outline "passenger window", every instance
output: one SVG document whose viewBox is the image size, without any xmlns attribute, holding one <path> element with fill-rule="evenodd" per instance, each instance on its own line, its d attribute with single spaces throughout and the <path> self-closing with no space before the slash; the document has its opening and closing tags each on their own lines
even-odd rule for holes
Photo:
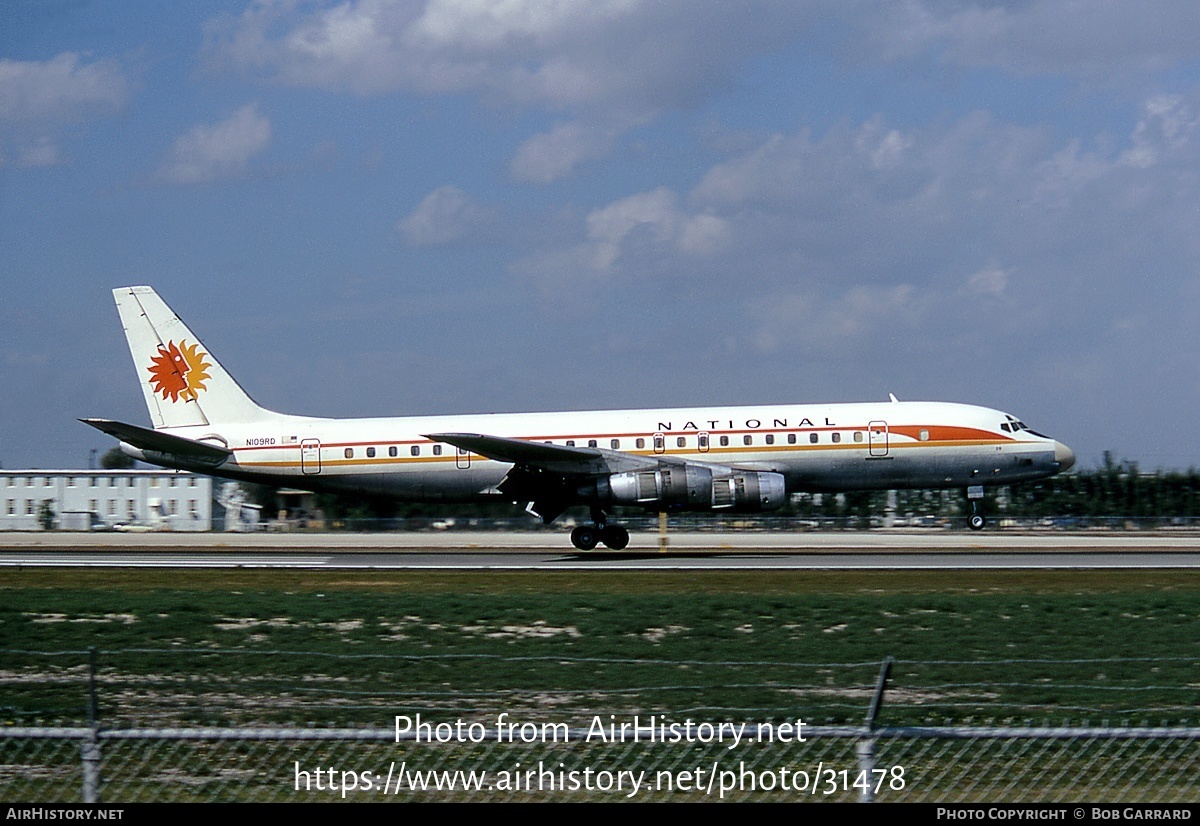
<svg viewBox="0 0 1200 826">
<path fill-rule="evenodd" d="M 926 429 L 921 429 L 919 432 L 919 441 L 928 441 L 930 437 L 929 431 Z"/>
<path fill-rule="evenodd" d="M 442 445 L 436 443 L 433 447 L 433 455 L 442 455 Z"/>
<path fill-rule="evenodd" d="M 677 437 L 677 447 L 682 448 L 686 446 L 686 437 Z"/>
<path fill-rule="evenodd" d="M 724 447 L 729 445 L 729 436 L 723 435 L 719 437 L 720 445 Z"/>
<path fill-rule="evenodd" d="M 420 447 L 416 445 L 413 445 L 410 450 L 411 456 L 420 456 Z"/>
<path fill-rule="evenodd" d="M 752 444 L 752 435 L 747 434 L 743 438 L 743 443 L 748 446 Z"/>
<path fill-rule="evenodd" d="M 765 437 L 765 443 L 768 445 L 773 445 L 775 440 L 774 434 L 767 434 Z"/>
<path fill-rule="evenodd" d="M 836 432 L 831 434 L 831 441 L 834 443 L 840 443 L 841 439 L 841 434 Z"/>
<path fill-rule="evenodd" d="M 818 443 L 819 437 L 817 433 L 813 431 L 809 437 L 810 443 L 814 444 Z"/>
<path fill-rule="evenodd" d="M 346 459 L 350 459 L 354 457 L 354 452 L 353 448 L 344 448 L 344 456 Z"/>
<path fill-rule="evenodd" d="M 373 447 L 368 447 L 366 450 L 366 456 L 369 458 L 374 458 L 377 450 Z"/>
<path fill-rule="evenodd" d="M 854 434 L 854 441 L 861 443 L 863 440 L 863 433 L 860 431 L 856 431 Z"/>
<path fill-rule="evenodd" d="M 598 443 L 596 439 L 591 439 L 589 440 L 588 441 L 588 447 L 592 448 L 596 448 Z"/>
<path fill-rule="evenodd" d="M 645 441 L 644 438 L 636 438 L 636 449 L 644 449 L 645 445 Z"/>
<path fill-rule="evenodd" d="M 388 453 L 389 457 L 397 457 L 398 453 L 398 450 L 396 446 L 389 446 Z"/>
<path fill-rule="evenodd" d="M 703 448 L 707 448 L 709 445 L 709 437 L 707 434 L 703 434 L 698 437 L 698 443 L 699 447 Z"/>
<path fill-rule="evenodd" d="M 618 439 L 612 439 L 610 442 L 610 447 L 615 450 L 619 449 L 620 443 Z"/>
<path fill-rule="evenodd" d="M 797 443 L 797 438 L 795 433 L 788 433 L 787 436 L 787 443 L 793 445 Z"/>
<path fill-rule="evenodd" d="M 577 446 L 575 440 L 567 440 L 566 442 L 566 446 L 573 447 Z"/>
</svg>

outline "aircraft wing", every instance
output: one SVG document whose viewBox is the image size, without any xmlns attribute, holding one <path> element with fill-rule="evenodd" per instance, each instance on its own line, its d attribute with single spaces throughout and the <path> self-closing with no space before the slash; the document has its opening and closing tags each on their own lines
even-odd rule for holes
<svg viewBox="0 0 1200 826">
<path fill-rule="evenodd" d="M 79 420 L 138 449 L 173 455 L 207 465 L 218 465 L 232 456 L 232 451 L 213 444 L 193 440 L 134 425 L 111 420 L 91 418 Z"/>
<path fill-rule="evenodd" d="M 732 468 L 700 461 L 658 455 L 646 456 L 614 450 L 549 444 L 542 442 L 470 433 L 423 433 L 424 438 L 446 443 L 496 461 L 512 464 L 512 469 L 496 487 L 497 491 L 516 501 L 529 501 L 527 510 L 540 516 L 549 524 L 567 507 L 578 502 L 582 491 L 595 484 L 596 477 L 632 471 L 654 470 L 667 466 L 679 467 L 702 466 L 720 474 L 732 473 Z"/>
</svg>

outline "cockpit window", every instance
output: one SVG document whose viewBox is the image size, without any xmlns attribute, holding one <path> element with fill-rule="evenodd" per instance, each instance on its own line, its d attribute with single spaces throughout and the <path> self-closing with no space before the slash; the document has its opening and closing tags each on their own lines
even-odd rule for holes
<svg viewBox="0 0 1200 826">
<path fill-rule="evenodd" d="M 1001 424 L 1001 429 L 1006 432 L 1011 432 L 1010 424 L 1006 422 Z"/>
</svg>

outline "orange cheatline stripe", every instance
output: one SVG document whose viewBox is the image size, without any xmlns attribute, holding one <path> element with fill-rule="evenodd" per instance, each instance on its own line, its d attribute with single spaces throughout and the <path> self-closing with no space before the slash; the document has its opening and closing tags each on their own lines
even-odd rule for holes
<svg viewBox="0 0 1200 826">
<path fill-rule="evenodd" d="M 740 446 L 731 445 L 702 452 L 694 448 L 684 449 L 670 449 L 659 455 L 647 450 L 625 452 L 631 454 L 651 457 L 657 455 L 676 457 L 704 457 L 704 461 L 716 464 L 721 460 L 713 455 L 739 454 L 786 453 L 840 450 L 868 451 L 871 445 L 867 442 L 833 444 L 815 444 Z M 321 468 L 372 465 L 418 464 L 444 463 L 464 458 L 451 454 L 439 456 L 355 458 L 321 458 Z M 997 445 L 1010 444 L 1014 439 L 957 440 L 950 442 L 889 442 L 888 450 L 900 450 Z M 297 468 L 302 466 L 300 462 L 287 460 L 238 463 L 248 467 Z M 473 453 L 468 455 L 471 462 L 494 461 Z"/>
</svg>

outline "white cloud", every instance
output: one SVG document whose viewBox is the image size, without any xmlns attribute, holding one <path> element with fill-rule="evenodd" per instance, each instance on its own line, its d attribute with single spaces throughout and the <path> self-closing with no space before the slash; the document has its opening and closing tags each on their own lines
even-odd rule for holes
<svg viewBox="0 0 1200 826">
<path fill-rule="evenodd" d="M 786 44 L 806 23 L 807 12 L 796 3 L 767 3 L 750 14 L 730 3 L 696 4 L 651 0 L 344 0 L 311 4 L 256 2 L 238 16 L 225 16 L 207 24 L 206 63 L 216 71 L 238 69 L 281 84 L 367 96 L 395 93 L 475 95 L 501 105 L 538 108 L 567 115 L 589 126 L 569 122 L 528 140 L 512 159 L 511 174 L 520 181 L 549 182 L 569 174 L 579 162 L 607 155 L 620 134 L 664 111 L 690 107 L 735 86 L 743 61 Z"/>
<path fill-rule="evenodd" d="M 577 122 L 558 124 L 548 132 L 535 135 L 527 140 L 519 147 L 510 164 L 510 172 L 515 179 L 535 183 L 550 183 L 571 174 L 581 162 L 605 157 L 611 152 L 618 136 L 617 130 L 608 126 L 587 126 Z"/>
<path fill-rule="evenodd" d="M 57 134 L 65 124 L 113 115 L 124 107 L 129 93 L 129 83 L 115 61 L 101 60 L 87 63 L 76 53 L 64 52 L 45 62 L 0 59 L 0 159 L 5 155 L 4 144 L 8 145 L 19 166 L 50 166 L 63 162 L 63 155 L 57 144 Z"/>
<path fill-rule="evenodd" d="M 159 169 L 159 177 L 171 183 L 182 184 L 204 183 L 242 173 L 246 168 L 250 158 L 266 149 L 270 143 L 272 131 L 270 120 L 259 114 L 256 104 L 247 104 L 226 119 L 211 125 L 198 125 L 178 138 Z"/>
<path fill-rule="evenodd" d="M 1157 95 L 1144 102 L 1142 116 L 1137 125 L 1131 139 L 1132 146 L 1122 155 L 1122 161 L 1134 167 L 1146 168 L 1156 163 L 1162 155 L 1182 149 L 1198 122 L 1180 95 Z"/>
<path fill-rule="evenodd" d="M 1194 35 L 1200 25 L 1200 7 L 1190 0 L 1163 0 L 1150 9 L 1141 4 L 1117 0 L 1037 0 L 1016 4 L 989 4 L 951 0 L 908 0 L 884 5 L 878 14 L 861 14 L 872 44 L 858 47 L 865 56 L 877 51 L 886 60 L 906 60 L 931 53 L 948 63 L 959 66 L 997 68 L 1020 75 L 1048 73 L 1121 81 L 1124 74 L 1154 72 L 1175 63 L 1200 59 L 1200 45 Z"/>
<path fill-rule="evenodd" d="M 479 227 L 484 217 L 484 210 L 457 186 L 448 185 L 439 188 L 428 194 L 410 214 L 397 223 L 397 228 L 408 242 L 415 246 L 428 246 L 445 244 L 461 239 Z"/>
<path fill-rule="evenodd" d="M 548 249 L 525 258 L 512 265 L 516 272 L 556 294 L 562 286 L 592 283 L 630 274 L 645 276 L 641 264 L 654 261 L 654 271 L 662 273 L 661 261 L 687 262 L 686 267 L 718 254 L 729 240 L 727 220 L 708 213 L 688 211 L 680 207 L 678 196 L 666 187 L 651 191 L 632 195 L 592 211 L 585 220 L 586 240 L 571 246 Z"/>
<path fill-rule="evenodd" d="M 967 278 L 966 285 L 970 292 L 981 296 L 998 297 L 1003 295 L 1008 285 L 1009 272 L 994 264 L 976 272 Z"/>
<path fill-rule="evenodd" d="M 0 59 L 0 122 L 65 122 L 114 113 L 124 105 L 128 91 L 128 83 L 118 66 L 112 61 L 81 62 L 79 54 L 65 52 L 48 61 L 42 62 Z"/>
</svg>

